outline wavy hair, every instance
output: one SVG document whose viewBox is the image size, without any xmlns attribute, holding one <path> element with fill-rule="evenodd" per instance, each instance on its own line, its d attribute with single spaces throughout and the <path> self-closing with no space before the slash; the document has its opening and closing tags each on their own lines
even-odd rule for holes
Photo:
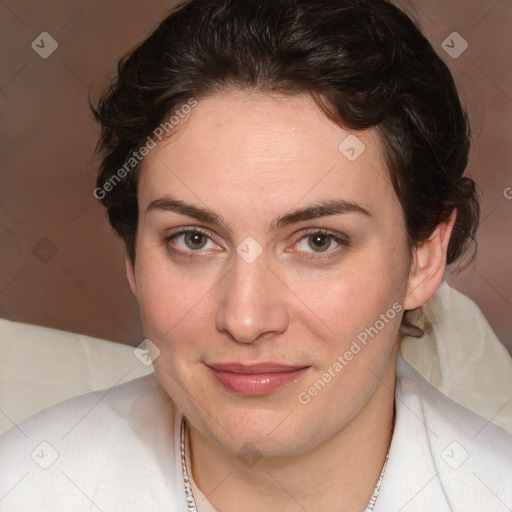
<svg viewBox="0 0 512 512">
<path fill-rule="evenodd" d="M 192 98 L 197 100 L 210 94 L 235 88 L 289 94 L 310 94 L 329 118 L 344 128 L 359 130 L 375 127 L 380 138 L 392 184 L 403 209 L 409 246 L 413 248 L 430 237 L 437 225 L 448 218 L 455 208 L 457 215 L 447 254 L 447 263 L 457 261 L 474 241 L 479 217 L 479 206 L 474 182 L 463 174 L 467 164 L 470 141 L 468 121 L 450 72 L 418 27 L 404 12 L 386 0 L 191 0 L 176 7 L 149 37 L 118 64 L 118 75 L 92 111 L 102 128 L 98 150 L 104 154 L 96 185 L 103 191 L 101 201 L 106 208 L 111 225 L 124 241 L 130 257 L 134 262 L 138 221 L 137 187 L 140 164 L 113 186 L 106 187 L 134 153 L 142 147 L 165 119 Z"/>
</svg>

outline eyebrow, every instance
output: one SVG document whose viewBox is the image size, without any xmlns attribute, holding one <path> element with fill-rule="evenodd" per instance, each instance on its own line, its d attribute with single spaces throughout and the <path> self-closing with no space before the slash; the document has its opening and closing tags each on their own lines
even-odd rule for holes
<svg viewBox="0 0 512 512">
<path fill-rule="evenodd" d="M 335 200 L 333 201 L 322 201 L 301 209 L 297 209 L 273 219 L 270 225 L 270 230 L 301 222 L 329 216 L 354 213 L 358 214 L 371 218 L 372 214 L 366 209 L 356 203 L 350 202 L 343 200 Z M 222 217 L 206 207 L 202 207 L 169 197 L 165 197 L 154 200 L 146 207 L 145 215 L 152 211 L 168 211 L 194 218 L 205 223 L 222 226 L 229 231 L 232 231 L 228 224 Z"/>
<path fill-rule="evenodd" d="M 335 200 L 333 201 L 323 201 L 304 208 L 292 211 L 272 221 L 271 226 L 272 229 L 304 221 L 325 217 L 337 215 L 355 213 L 368 217 L 372 217 L 371 213 L 361 206 L 355 203 L 342 200 Z"/>
</svg>

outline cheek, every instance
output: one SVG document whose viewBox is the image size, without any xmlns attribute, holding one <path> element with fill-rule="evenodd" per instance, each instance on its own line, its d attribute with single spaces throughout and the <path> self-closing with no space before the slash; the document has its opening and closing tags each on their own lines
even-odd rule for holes
<svg viewBox="0 0 512 512">
<path fill-rule="evenodd" d="M 145 331 L 146 336 L 157 344 L 162 352 L 173 352 L 180 349 L 180 345 L 186 345 L 192 348 L 194 344 L 199 345 L 204 338 L 198 334 L 212 324 L 211 317 L 212 312 L 209 297 L 220 278 L 213 273 L 202 273 L 201 275 L 174 268 L 167 263 L 146 258 L 141 254 L 138 271 L 137 294 L 141 318 Z"/>
<path fill-rule="evenodd" d="M 324 281 L 322 286 L 303 285 L 301 299 L 311 305 L 310 310 L 320 313 L 323 326 L 313 332 L 313 338 L 320 342 L 316 344 L 322 356 L 314 375 L 302 388 L 298 399 L 301 404 L 308 403 L 309 412 L 313 415 L 324 413 L 326 407 L 334 403 L 338 404 L 337 412 L 333 411 L 330 421 L 336 422 L 345 421 L 356 411 L 354 407 L 365 402 L 373 391 L 390 359 L 399 330 L 405 291 L 403 266 L 393 260 L 372 262 L 359 268 L 354 265 L 349 273 Z"/>
<path fill-rule="evenodd" d="M 407 284 L 406 257 L 398 252 L 394 254 L 390 253 L 389 257 L 376 257 L 372 254 L 358 255 L 348 259 L 336 272 L 322 273 L 311 273 L 300 276 L 289 275 L 286 283 L 298 298 L 298 311 L 309 326 L 318 325 L 319 329 L 314 333 L 320 338 L 343 340 L 351 339 L 366 328 L 372 325 L 396 303 L 403 303 Z M 308 316 L 311 320 L 316 317 L 320 322 L 307 321 Z"/>
<path fill-rule="evenodd" d="M 344 345 L 378 320 L 396 302 L 402 302 L 406 287 L 406 269 L 407 256 L 405 251 L 381 245 L 370 250 L 349 253 L 338 267 L 322 270 L 313 267 L 305 268 L 299 266 L 279 265 L 273 268 L 282 283 L 281 306 L 285 308 L 292 321 L 309 331 L 318 340 L 333 340 L 329 344 Z M 213 263 L 209 268 L 202 265 L 196 266 L 192 263 L 179 266 L 171 264 L 164 251 L 146 247 L 142 243 L 138 249 L 137 270 L 137 297 L 146 336 L 159 346 L 160 350 L 169 354 L 181 351 L 197 355 L 205 345 L 204 340 L 213 339 L 216 312 L 223 295 L 231 293 L 223 279 L 229 272 L 229 268 Z"/>
</svg>

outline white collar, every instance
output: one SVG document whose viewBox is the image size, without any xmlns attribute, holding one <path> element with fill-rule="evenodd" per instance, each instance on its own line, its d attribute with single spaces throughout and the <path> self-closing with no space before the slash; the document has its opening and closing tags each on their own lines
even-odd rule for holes
<svg viewBox="0 0 512 512">
<path fill-rule="evenodd" d="M 432 299 L 413 314 L 415 321 L 426 327 L 427 332 L 420 338 L 405 336 L 401 343 L 401 353 L 405 360 L 427 380 L 444 394 L 458 403 L 489 420 L 512 434 L 512 358 L 498 339 L 477 305 L 467 297 L 443 282 Z"/>
</svg>

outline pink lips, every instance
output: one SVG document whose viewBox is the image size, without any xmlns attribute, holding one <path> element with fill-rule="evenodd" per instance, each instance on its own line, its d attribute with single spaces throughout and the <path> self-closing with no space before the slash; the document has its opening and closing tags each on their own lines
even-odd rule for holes
<svg viewBox="0 0 512 512">
<path fill-rule="evenodd" d="M 295 381 L 307 371 L 309 367 L 290 366 L 273 363 L 267 363 L 252 365 L 243 365 L 236 363 L 222 363 L 218 364 L 207 365 L 220 384 L 234 392 L 250 396 L 261 396 L 272 392 L 290 383 Z"/>
</svg>

